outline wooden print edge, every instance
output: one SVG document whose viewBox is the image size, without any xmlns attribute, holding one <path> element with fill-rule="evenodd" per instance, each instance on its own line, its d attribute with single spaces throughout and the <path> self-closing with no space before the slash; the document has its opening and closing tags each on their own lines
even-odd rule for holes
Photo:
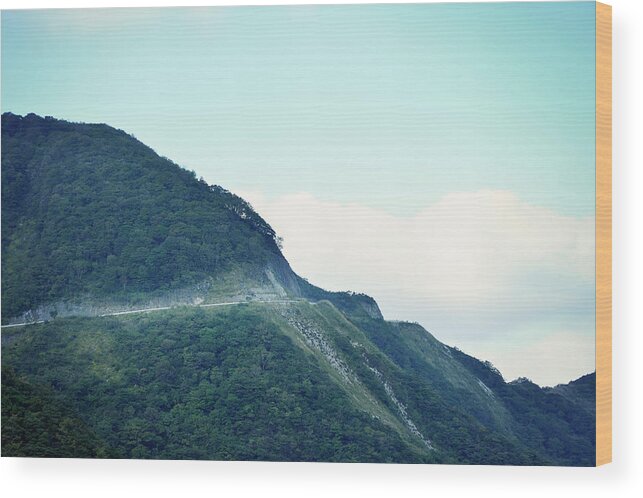
<svg viewBox="0 0 643 498">
<path fill-rule="evenodd" d="M 596 201 L 596 339 L 596 466 L 612 462 L 612 269 L 611 265 L 612 253 L 611 199 L 612 191 L 612 6 L 596 2 Z"/>
</svg>

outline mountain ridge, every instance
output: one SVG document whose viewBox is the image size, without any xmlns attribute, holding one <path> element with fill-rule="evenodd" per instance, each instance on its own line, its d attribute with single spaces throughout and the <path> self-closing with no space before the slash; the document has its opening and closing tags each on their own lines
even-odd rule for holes
<svg viewBox="0 0 643 498">
<path fill-rule="evenodd" d="M 115 308 L 140 307 L 148 297 L 150 308 L 159 303 L 188 304 L 203 300 L 284 297 L 307 297 L 341 302 L 340 306 L 355 306 L 349 293 L 327 292 L 310 284 L 294 273 L 281 253 L 277 234 L 246 201 L 219 186 L 207 184 L 125 132 L 102 124 L 73 123 L 29 114 L 24 117 L 5 112 L 2 116 L 3 150 L 3 189 L 11 184 L 11 192 L 3 192 L 3 257 L 9 269 L 8 275 L 3 275 L 3 319 L 10 323 L 48 319 L 49 315 L 98 314 Z M 374 299 L 357 294 L 355 299 L 368 306 L 375 315 L 381 315 Z M 29 238 L 26 250 L 9 250 Z M 179 215 L 172 209 L 178 199 L 184 203 Z M 91 215 L 96 212 L 109 213 L 106 219 Z M 35 282 L 23 292 L 14 291 L 25 287 L 24 282 Z M 118 190 L 127 181 L 129 192 Z M 36 226 L 23 226 L 30 221 L 38 219 Z M 214 286 L 220 295 L 208 295 Z M 111 298 L 101 307 L 101 297 Z M 75 266 L 68 263 L 71 257 L 79 263 Z M 59 247 L 60 257 L 50 247 Z M 90 309 L 79 309 L 87 301 Z M 96 233 L 106 234 L 98 240 Z M 239 281 L 248 285 L 240 289 Z"/>
<path fill-rule="evenodd" d="M 122 458 L 316 459 L 335 461 L 379 461 L 593 465 L 592 374 L 562 386 L 543 389 L 530 382 L 507 383 L 493 366 L 446 345 L 417 324 L 385 321 L 375 300 L 366 294 L 324 291 L 295 274 L 281 253 L 277 234 L 246 201 L 218 186 L 211 186 L 122 131 L 103 125 L 87 125 L 31 115 L 2 114 L 2 324 L 23 320 L 47 322 L 2 330 L 2 356 L 14 371 L 7 380 L 31 393 L 69 406 L 88 427 L 88 440 L 105 442 Z M 2 409 L 28 427 L 32 422 L 25 410 L 34 405 L 13 398 Z M 125 315 L 122 311 L 161 305 L 167 310 Z M 36 451 L 31 445 L 9 445 L 18 455 Z M 203 305 L 234 301 L 234 306 L 204 309 Z M 312 426 L 306 430 L 296 421 L 298 412 Z M 41 422 L 34 431 L 58 431 Z M 281 446 L 271 444 L 266 435 L 275 434 Z M 175 435 L 180 433 L 194 446 L 185 446 Z"/>
</svg>

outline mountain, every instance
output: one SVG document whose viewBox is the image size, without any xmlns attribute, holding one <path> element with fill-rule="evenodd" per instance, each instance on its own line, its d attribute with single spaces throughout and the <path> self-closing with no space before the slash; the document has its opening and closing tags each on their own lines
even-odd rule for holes
<svg viewBox="0 0 643 498">
<path fill-rule="evenodd" d="M 442 343 L 418 324 L 386 321 L 372 297 L 350 292 L 328 292 L 295 275 L 280 251 L 280 241 L 274 231 L 248 203 L 223 188 L 206 184 L 126 133 L 104 125 L 72 123 L 31 114 L 23 117 L 6 113 L 2 117 L 2 262 L 3 456 L 109 456 L 135 458 L 446 463 L 541 465 L 594 465 L 594 374 L 556 388 L 541 388 L 527 380 L 507 383 L 494 367 Z M 83 428 L 74 437 L 69 431 L 70 424 Z M 47 420 L 43 412 L 59 414 Z"/>
<path fill-rule="evenodd" d="M 274 231 L 245 201 L 225 190 L 196 179 L 195 175 L 162 158 L 128 134 L 104 125 L 83 125 L 30 115 L 23 117 L 5 113 L 2 118 L 2 209 L 3 213 L 2 242 L 4 263 L 2 305 L 3 316 L 12 317 L 42 305 L 75 298 L 107 298 L 128 303 L 173 291 L 173 299 L 207 289 L 211 279 L 222 281 L 251 283 L 258 288 L 273 287 L 265 272 L 272 272 L 273 282 L 297 294 L 297 283 L 278 248 Z"/>
</svg>

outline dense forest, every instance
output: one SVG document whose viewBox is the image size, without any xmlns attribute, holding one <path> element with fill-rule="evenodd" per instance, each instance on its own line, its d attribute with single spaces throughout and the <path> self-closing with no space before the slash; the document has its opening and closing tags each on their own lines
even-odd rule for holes
<svg viewBox="0 0 643 498">
<path fill-rule="evenodd" d="M 172 305 L 167 310 L 118 316 L 61 316 L 53 312 L 41 323 L 2 329 L 2 455 L 13 456 L 318 461 L 544 465 L 594 465 L 595 374 L 564 385 L 544 389 L 525 379 L 507 383 L 493 366 L 442 343 L 418 324 L 385 321 L 374 298 L 354 292 L 326 292 L 294 274 L 281 254 L 277 234 L 245 201 L 220 187 L 208 185 L 124 132 L 105 125 L 88 125 L 35 116 L 2 115 L 2 323 L 34 308 L 61 300 L 142 299 L 166 291 L 209 281 L 200 302 L 240 295 L 240 289 L 256 288 L 258 278 L 288 298 L 284 303 L 247 294 L 247 303 L 211 308 Z"/>
<path fill-rule="evenodd" d="M 444 399 L 456 406 L 466 406 L 467 412 L 490 429 L 511 435 L 538 454 L 546 455 L 558 464 L 575 465 L 593 465 L 595 441 L 595 373 L 589 374 L 573 382 L 553 388 L 542 388 L 527 379 L 506 382 L 499 371 L 491 364 L 472 357 L 453 347 L 448 347 L 438 341 L 418 324 L 399 322 L 394 323 L 354 316 L 350 317 L 379 349 L 385 353 L 395 364 L 425 381 L 441 394 Z"/>
<path fill-rule="evenodd" d="M 4 354 L 9 364 L 22 364 L 28 355 L 38 352 L 37 357 L 20 368 L 28 377 L 58 393 L 60 402 L 80 413 L 119 456 L 134 458 L 324 461 L 392 461 L 429 462 L 431 457 L 405 445 L 399 436 L 368 415 L 354 408 L 343 391 L 335 388 L 312 357 L 301 354 L 291 341 L 257 313 L 235 308 L 229 313 L 186 311 L 126 320 L 76 320 L 62 321 L 28 331 L 30 339 L 5 350 Z"/>
<path fill-rule="evenodd" d="M 128 134 L 105 125 L 78 124 L 32 115 L 22 117 L 7 113 L 2 116 L 2 317 L 14 316 L 37 305 L 63 298 L 87 295 L 103 296 L 126 295 L 185 286 L 244 265 L 263 265 L 271 255 L 280 255 L 274 231 L 245 201 L 220 187 L 207 185 L 192 173 L 163 158 Z"/>
<path fill-rule="evenodd" d="M 116 456 L 137 458 L 333 461 L 490 463 L 548 463 L 547 459 L 490 431 L 462 412 L 444 403 L 427 384 L 395 367 L 385 356 L 368 350 L 368 363 L 383 373 L 405 403 L 407 412 L 440 450 L 429 450 L 396 426 L 359 408 L 350 398 L 361 396 L 357 389 L 364 389 L 381 404 L 383 412 L 394 418 L 397 412 L 375 375 L 370 372 L 345 336 L 330 333 L 325 336 L 342 360 L 353 370 L 363 386 L 338 386 L 323 364 L 322 356 L 307 353 L 295 344 L 273 310 L 247 305 L 220 311 L 185 309 L 128 318 L 64 319 L 19 331 L 2 356 L 33 384 L 51 387 L 51 399 L 82 417 Z M 11 397 L 3 410 L 16 411 Z M 22 451 L 34 453 L 38 449 L 31 446 Z"/>
<path fill-rule="evenodd" d="M 66 458 L 107 458 L 119 456 L 114 452 L 110 451 L 106 444 L 77 416 L 69 409 L 68 404 L 57 399 L 52 389 L 48 386 L 36 385 L 19 377 L 11 368 L 2 366 L 2 456 L 32 456 Z"/>
</svg>

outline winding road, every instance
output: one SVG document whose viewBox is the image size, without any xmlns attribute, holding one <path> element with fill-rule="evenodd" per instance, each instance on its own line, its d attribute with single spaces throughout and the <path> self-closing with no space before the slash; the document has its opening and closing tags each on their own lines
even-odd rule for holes
<svg viewBox="0 0 643 498">
<path fill-rule="evenodd" d="M 305 300 L 285 299 L 283 300 L 269 300 L 241 301 L 237 301 L 192 305 L 181 305 L 161 307 L 148 308 L 116 312 L 97 315 L 95 316 L 102 317 L 118 316 L 139 313 L 147 313 L 168 310 L 184 306 L 205 308 L 246 304 L 256 303 L 275 304 L 279 304 L 305 302 Z M 22 323 L 5 325 L 0 326 L 1 329 L 26 326 L 31 325 L 45 323 L 45 320 L 40 321 L 26 322 Z M 315 304 L 311 302 L 310 304 Z"/>
</svg>

